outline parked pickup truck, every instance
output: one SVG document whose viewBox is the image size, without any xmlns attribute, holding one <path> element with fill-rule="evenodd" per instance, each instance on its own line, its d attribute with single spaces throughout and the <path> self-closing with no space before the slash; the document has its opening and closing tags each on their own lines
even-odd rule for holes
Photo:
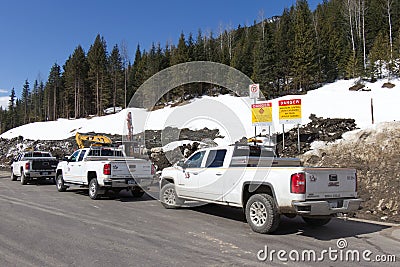
<svg viewBox="0 0 400 267">
<path fill-rule="evenodd" d="M 40 151 L 26 151 L 20 153 L 13 161 L 11 168 L 11 180 L 15 182 L 20 176 L 21 184 L 24 185 L 33 180 L 44 180 L 48 178 L 53 179 L 55 178 L 55 172 L 58 162 L 56 158 L 52 156 L 50 152 Z"/>
<path fill-rule="evenodd" d="M 58 164 L 56 172 L 56 185 L 59 192 L 65 191 L 70 186 L 89 187 L 89 197 L 92 199 L 97 199 L 110 190 L 114 191 L 117 195 L 123 189 L 131 190 L 133 197 L 140 197 L 145 193 L 141 187 L 151 183 L 153 176 L 153 166 L 150 161 L 142 159 L 130 158 L 125 157 L 123 150 L 112 147 L 93 147 L 76 150 L 71 156 L 66 158 Z"/>
<path fill-rule="evenodd" d="M 191 155 L 186 161 L 177 163 L 174 167 L 165 168 L 162 172 L 160 183 L 160 200 L 165 208 L 178 208 L 188 200 L 194 200 L 207 203 L 214 203 L 243 208 L 248 222 L 253 231 L 261 233 L 270 233 L 277 229 L 282 214 L 292 218 L 299 214 L 306 223 L 315 226 L 320 226 L 329 222 L 331 217 L 340 213 L 347 214 L 359 210 L 362 200 L 357 197 L 357 181 L 356 170 L 341 168 L 314 168 L 301 166 L 300 160 L 292 158 L 276 158 L 273 150 L 266 147 L 247 145 L 230 145 L 232 146 L 208 148 L 200 150 Z"/>
</svg>

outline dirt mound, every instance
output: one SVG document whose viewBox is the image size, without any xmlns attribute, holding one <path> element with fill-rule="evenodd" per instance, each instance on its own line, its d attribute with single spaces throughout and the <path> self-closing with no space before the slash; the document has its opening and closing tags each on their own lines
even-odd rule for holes
<svg viewBox="0 0 400 267">
<path fill-rule="evenodd" d="M 282 157 L 296 157 L 303 154 L 311 149 L 311 144 L 315 141 L 331 142 L 341 138 L 344 133 L 350 131 L 357 129 L 354 119 L 326 118 L 318 117 L 312 113 L 310 116 L 311 122 L 305 125 L 300 127 L 300 153 L 298 150 L 298 137 L 297 128 L 294 128 L 284 134 L 285 149 L 283 146 L 283 134 L 276 135 L 277 145 L 277 153 Z"/>
<path fill-rule="evenodd" d="M 396 222 L 400 222 L 400 126 L 400 122 L 392 122 L 377 125 L 372 129 L 360 130 L 345 134 L 342 141 L 322 146 L 301 156 L 300 157 L 306 165 L 329 167 L 347 167 L 357 169 L 358 179 L 358 188 L 359 196 L 365 200 L 363 204 L 363 209 L 357 213 L 357 217 L 386 221 Z"/>
</svg>

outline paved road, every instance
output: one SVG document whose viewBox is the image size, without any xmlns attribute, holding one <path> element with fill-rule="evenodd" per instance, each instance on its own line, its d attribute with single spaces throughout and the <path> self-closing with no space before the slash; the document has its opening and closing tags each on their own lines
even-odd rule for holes
<svg viewBox="0 0 400 267">
<path fill-rule="evenodd" d="M 156 201 L 148 197 L 133 200 L 127 192 L 114 199 L 90 200 L 85 190 L 69 190 L 60 194 L 52 184 L 37 185 L 33 184 L 22 186 L 19 182 L 11 182 L 8 172 L 0 172 L 0 266 L 245 266 L 294 265 L 298 266 L 321 265 L 321 262 L 294 262 L 289 257 L 296 258 L 296 250 L 300 256 L 306 250 L 315 250 L 318 259 L 322 253 L 326 266 L 365 266 L 369 265 L 396 266 L 396 263 L 368 263 L 360 259 L 362 263 L 330 260 L 327 253 L 323 254 L 322 250 L 337 249 L 337 241 L 342 238 L 347 241 L 347 246 L 342 252 L 349 250 L 370 250 L 373 254 L 368 257 L 372 259 L 377 255 L 397 255 L 396 261 L 400 262 L 400 228 L 335 219 L 326 226 L 318 229 L 311 228 L 298 219 L 283 219 L 278 231 L 272 235 L 263 235 L 252 232 L 244 220 L 241 210 L 213 205 L 190 209 L 166 210 Z M 272 260 L 259 261 L 257 255 L 263 259 L 266 245 L 270 254 L 272 250 L 284 250 L 288 253 L 282 256 L 287 262 L 279 261 L 275 252 Z"/>
</svg>

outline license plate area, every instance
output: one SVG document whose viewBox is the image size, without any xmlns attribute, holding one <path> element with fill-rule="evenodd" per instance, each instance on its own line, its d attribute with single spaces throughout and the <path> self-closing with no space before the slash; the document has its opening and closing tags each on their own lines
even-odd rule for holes
<svg viewBox="0 0 400 267">
<path fill-rule="evenodd" d="M 127 184 L 130 185 L 136 185 L 136 181 L 132 179 L 131 180 L 127 180 Z"/>
<path fill-rule="evenodd" d="M 336 201 L 332 202 L 329 202 L 329 205 L 331 209 L 336 208 L 338 208 L 338 202 Z"/>
<path fill-rule="evenodd" d="M 49 172 L 41 172 L 41 175 L 49 175 Z"/>
</svg>

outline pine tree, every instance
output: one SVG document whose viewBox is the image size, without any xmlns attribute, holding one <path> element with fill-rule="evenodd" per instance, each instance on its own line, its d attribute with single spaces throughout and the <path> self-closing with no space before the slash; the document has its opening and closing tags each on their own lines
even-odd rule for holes
<svg viewBox="0 0 400 267">
<path fill-rule="evenodd" d="M 15 117 L 15 113 L 16 97 L 15 90 L 16 89 L 12 88 L 9 98 L 8 111 L 8 116 L 7 114 L 8 119 L 6 123 L 6 125 L 2 125 L 3 128 L 4 126 L 4 130 L 7 130 L 15 127 L 16 126 Z"/>
<path fill-rule="evenodd" d="M 23 108 L 23 121 L 22 119 L 23 124 L 29 123 L 28 122 L 28 117 L 29 105 L 30 89 L 28 80 L 25 80 L 25 83 L 22 90 L 22 98 L 21 100 Z"/>
<path fill-rule="evenodd" d="M 107 58 L 106 49 L 106 44 L 104 39 L 98 34 L 94 42 L 91 46 L 88 52 L 87 56 L 89 64 L 89 74 L 90 86 L 94 93 L 95 97 L 95 101 L 91 101 L 91 104 L 94 104 L 95 108 L 94 112 L 98 115 L 102 115 L 103 99 L 103 86 L 105 85 L 106 73 Z"/>
<path fill-rule="evenodd" d="M 307 1 L 303 0 L 298 0 L 296 3 L 296 7 L 294 33 L 294 52 L 292 70 L 293 74 L 294 86 L 295 90 L 308 90 L 311 84 L 316 81 L 315 73 L 317 73 L 316 52 L 316 44 L 315 42 L 316 38 L 313 30 L 311 13 Z"/>
<path fill-rule="evenodd" d="M 123 104 L 123 66 L 121 57 L 119 51 L 118 45 L 114 45 L 113 49 L 109 58 L 109 67 L 112 83 L 112 104 L 114 109 L 114 113 L 116 112 L 115 107 Z"/>
</svg>

